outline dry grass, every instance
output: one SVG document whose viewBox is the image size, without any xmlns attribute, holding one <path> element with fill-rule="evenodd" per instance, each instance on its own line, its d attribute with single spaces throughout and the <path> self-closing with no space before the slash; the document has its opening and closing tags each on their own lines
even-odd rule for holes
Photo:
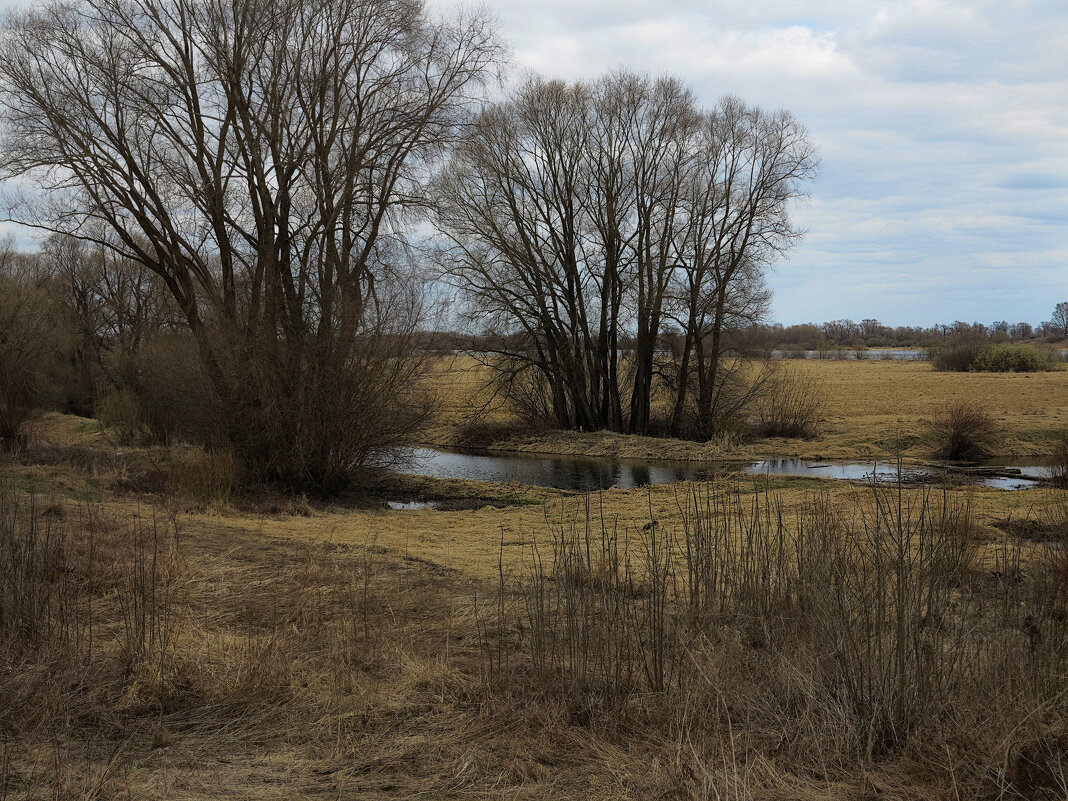
<svg viewBox="0 0 1068 801">
<path fill-rule="evenodd" d="M 465 615 L 470 589 L 455 573 L 424 561 L 386 554 L 371 541 L 359 548 L 277 540 L 249 530 L 149 520 L 149 509 L 131 521 L 128 510 L 41 503 L 5 489 L 0 502 L 0 564 L 6 590 L 0 603 L 0 632 L 4 637 L 0 690 L 3 702 L 0 798 L 184 797 L 191 798 L 391 797 L 456 783 L 453 766 L 477 750 L 477 707 L 468 699 L 474 649 Z"/>
<path fill-rule="evenodd" d="M 905 779 L 907 797 L 1062 798 L 1068 789 L 1063 731 L 1068 720 L 1064 553 L 1057 542 L 1026 550 L 1018 540 L 979 551 L 969 506 L 940 494 L 879 490 L 844 506 L 818 494 L 791 519 L 773 496 L 741 496 L 691 486 L 680 499 L 682 527 L 625 524 L 594 507 L 555 526 L 552 549 L 532 549 L 529 568 L 513 578 L 502 571 L 497 601 L 485 606 L 485 660 L 493 692 L 566 709 L 574 722 L 603 737 L 630 742 L 641 731 L 682 747 L 677 797 L 714 797 L 713 791 L 730 785 L 743 798 L 780 797 L 781 790 L 802 792 L 798 776 L 820 776 L 827 796 L 856 797 L 845 787 Z M 946 763 L 949 771 L 930 778 L 921 766 Z M 1058 523 L 1062 543 L 1068 532 L 1068 516 Z M 895 776 L 889 765 L 913 776 Z"/>
<path fill-rule="evenodd" d="M 928 444 L 923 441 L 923 422 L 948 403 L 963 399 L 979 402 L 990 413 L 1004 438 L 997 444 L 1000 455 L 1049 454 L 1058 433 L 1068 429 L 1068 370 L 1033 374 L 961 373 L 935 373 L 923 362 L 874 362 L 814 362 L 801 364 L 818 376 L 827 396 L 825 450 L 828 457 L 849 452 L 860 454 L 879 453 L 881 439 L 893 431 L 914 440 L 913 451 L 921 455 Z"/>
<path fill-rule="evenodd" d="M 858 728 L 824 694 L 782 659 L 782 650 L 751 645 L 771 642 L 760 621 L 751 579 L 733 583 L 729 602 L 750 604 L 731 630 L 716 622 L 701 647 L 711 647 L 682 700 L 676 695 L 678 663 L 669 663 L 664 690 L 646 686 L 645 667 L 636 667 L 636 689 L 626 695 L 618 718 L 607 707 L 535 682 L 520 653 L 503 657 L 508 682 L 484 684 L 490 674 L 479 637 L 496 619 L 496 563 L 472 573 L 385 546 L 375 539 L 337 531 L 334 541 L 265 533 L 250 520 L 193 516 L 179 522 L 177 544 L 153 592 L 170 644 L 163 659 L 151 643 L 123 662 L 100 651 L 88 667 L 41 664 L 31 674 L 61 675 L 74 692 L 33 696 L 5 670 L 4 696 L 40 726 L 8 737 L 7 798 L 36 797 L 62 788 L 61 797 L 306 798 L 509 797 L 530 798 L 713 798 L 720 797 L 853 799 L 876 790 L 919 798 L 946 798 L 948 774 L 932 775 L 927 758 L 955 765 L 962 788 L 974 787 L 976 758 L 1017 773 L 1021 750 L 1043 771 L 1049 766 L 1045 736 L 1032 726 L 1014 742 L 1011 766 L 996 749 L 977 755 L 959 738 L 944 756 L 929 727 L 918 734 L 922 747 L 869 759 L 856 751 Z M 102 592 L 94 596 L 98 643 L 110 633 L 141 644 L 138 625 L 126 626 L 122 603 L 108 604 Z M 108 568 L 121 595 L 122 578 L 141 563 L 137 549 L 116 552 L 100 544 L 100 565 L 126 555 L 126 568 Z M 555 517 L 570 531 L 584 531 L 585 504 L 577 502 Z M 638 566 L 643 515 L 635 508 L 636 518 L 619 520 L 619 531 L 630 530 Z M 537 532 L 548 553 L 553 529 L 542 520 Z M 508 569 L 518 576 L 528 562 L 529 545 Z M 708 721 L 698 730 L 678 715 L 685 710 Z M 73 535 L 82 522 L 70 508 L 63 519 Z M 957 716 L 987 734 L 992 720 L 973 721 L 960 711 Z M 108 524 L 128 532 L 120 506 Z M 710 682 L 716 693 L 698 692 L 699 682 Z M 640 578 L 637 596 L 649 609 Z"/>
<path fill-rule="evenodd" d="M 819 659 L 781 656 L 810 636 L 761 602 L 754 571 L 726 595 L 728 616 L 710 619 L 688 695 L 676 695 L 686 659 L 638 660 L 633 686 L 618 694 L 620 712 L 540 682 L 521 639 L 532 629 L 508 626 L 510 610 L 497 602 L 501 576 L 527 576 L 534 546 L 548 559 L 561 534 L 630 533 L 634 598 L 644 605 L 640 625 L 660 631 L 665 654 L 671 645 L 674 598 L 639 573 L 640 564 L 664 564 L 648 546 L 651 534 L 685 538 L 698 522 L 676 487 L 607 492 L 591 498 L 547 491 L 524 491 L 545 503 L 464 511 L 389 511 L 319 506 L 299 514 L 240 511 L 232 501 L 206 504 L 103 491 L 103 501 L 79 502 L 37 465 L 11 465 L 3 503 L 18 502 L 18 524 L 5 529 L 23 539 L 22 578 L 2 586 L 26 591 L 9 607 L 38 627 L 16 626 L 0 655 L 0 798 L 429 798 L 766 799 L 953 798 L 952 774 L 965 795 L 982 764 L 1037 787 L 1051 782 L 1058 733 L 1051 710 L 1022 727 L 1020 736 L 990 746 L 997 721 L 1015 706 L 970 704 L 952 720 L 982 733 L 983 748 L 924 725 L 903 745 L 858 751 L 857 723 L 806 673 Z M 965 538 L 976 577 L 995 587 L 1033 588 L 1029 559 L 1049 552 L 1047 546 L 1010 537 L 1006 520 L 1041 519 L 1043 543 L 1056 535 L 1068 512 L 1038 494 L 965 489 L 950 492 L 949 506 L 968 506 L 973 524 Z M 843 516 L 867 496 L 866 488 L 810 482 L 777 484 L 769 498 L 790 531 L 822 485 L 826 515 Z M 107 444 L 86 442 L 78 421 L 62 419 L 40 431 L 41 445 L 98 452 L 96 480 L 107 486 Z M 598 588 L 626 561 L 608 559 L 574 586 Z M 502 620 L 509 634 L 493 665 L 485 648 Z M 725 541 L 745 543 L 744 528 L 718 528 Z M 63 482 L 90 478 L 67 463 Z M 725 497 L 752 484 L 720 482 Z M 907 489 L 905 503 L 919 504 L 923 492 Z M 20 488 L 37 484 L 36 506 Z M 703 729 L 684 723 L 696 717 L 709 721 Z M 703 681 L 717 693 L 696 692 Z"/>
<path fill-rule="evenodd" d="M 438 412 L 427 427 L 424 435 L 428 443 L 450 443 L 462 441 L 464 429 L 479 423 L 491 426 L 514 424 L 515 416 L 506 408 L 503 399 L 495 397 L 490 387 L 491 374 L 473 357 L 460 355 L 456 356 L 444 356 L 427 360 L 427 369 L 424 380 L 435 398 Z"/>
</svg>

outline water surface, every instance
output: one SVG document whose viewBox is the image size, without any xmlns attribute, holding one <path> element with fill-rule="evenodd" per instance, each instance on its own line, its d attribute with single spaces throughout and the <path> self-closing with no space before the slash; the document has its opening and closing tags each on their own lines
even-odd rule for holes
<svg viewBox="0 0 1068 801">
<path fill-rule="evenodd" d="M 645 462 L 633 460 L 623 461 L 581 456 L 550 456 L 509 453 L 503 454 L 472 451 L 446 451 L 429 448 L 415 448 L 407 465 L 398 468 L 401 472 L 438 478 L 515 483 L 589 492 L 616 486 L 624 489 L 647 485 L 707 479 L 715 464 L 678 461 Z"/>
<path fill-rule="evenodd" d="M 796 459 L 775 459 L 741 463 L 656 460 L 623 460 L 578 456 L 557 456 L 471 451 L 447 451 L 422 447 L 413 449 L 406 465 L 400 467 L 401 472 L 437 478 L 514 483 L 587 492 L 616 487 L 626 489 L 645 485 L 708 479 L 715 471 L 738 470 L 751 475 L 787 475 L 846 480 L 895 481 L 898 467 L 891 461 L 812 461 Z M 1046 477 L 1048 469 L 1042 459 L 1018 460 L 1002 459 L 996 464 L 978 464 L 974 466 L 988 471 L 1006 467 L 1019 472 L 1015 475 L 963 475 L 975 485 L 1008 489 L 1021 489 L 1035 486 L 1037 479 Z M 938 479 L 943 471 L 936 467 L 909 467 L 902 469 L 906 480 Z"/>
</svg>

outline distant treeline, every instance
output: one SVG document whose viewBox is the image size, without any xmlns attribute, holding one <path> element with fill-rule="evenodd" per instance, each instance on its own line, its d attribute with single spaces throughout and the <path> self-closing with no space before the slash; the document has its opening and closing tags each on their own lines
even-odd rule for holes
<svg viewBox="0 0 1068 801">
<path fill-rule="evenodd" d="M 785 326 L 779 323 L 756 323 L 728 332 L 734 351 L 753 352 L 776 350 L 820 350 L 876 348 L 907 348 L 930 349 L 961 341 L 987 341 L 993 344 L 1025 342 L 1056 342 L 1068 337 L 1064 324 L 1053 320 L 1033 325 L 1026 322 L 1009 323 L 1005 321 L 940 324 L 929 326 L 888 326 L 875 319 L 865 319 L 858 322 L 846 318 L 822 323 L 810 323 Z M 506 350 L 514 344 L 506 337 L 483 335 L 467 335 L 453 331 L 427 331 L 419 334 L 420 347 L 433 352 L 452 352 L 465 351 L 488 352 Z M 660 338 L 660 351 L 672 351 L 682 332 L 668 328 Z M 634 347 L 631 337 L 622 336 L 619 341 L 620 349 L 625 351 Z"/>
<path fill-rule="evenodd" d="M 846 318 L 817 324 L 811 323 L 784 326 L 778 323 L 752 325 L 748 332 L 754 343 L 762 342 L 765 346 L 816 350 L 831 347 L 858 348 L 883 348 L 890 347 L 923 348 L 937 347 L 951 341 L 966 339 L 988 339 L 994 343 L 1042 340 L 1056 341 L 1068 336 L 1064 323 L 1060 321 L 1045 321 L 1035 325 L 1025 322 L 1010 323 L 1002 320 L 989 323 L 956 321 L 952 323 L 927 326 L 888 326 L 875 319 L 865 319 L 858 322 Z M 1057 312 L 1065 304 L 1058 304 Z"/>
</svg>

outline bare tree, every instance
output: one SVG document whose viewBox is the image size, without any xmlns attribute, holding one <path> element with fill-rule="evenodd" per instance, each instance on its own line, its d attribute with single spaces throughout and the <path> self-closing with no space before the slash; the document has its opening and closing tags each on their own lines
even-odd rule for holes
<svg viewBox="0 0 1068 801">
<path fill-rule="evenodd" d="M 630 155 L 631 193 L 634 199 L 633 219 L 624 231 L 629 235 L 633 261 L 630 299 L 633 305 L 634 357 L 629 423 L 630 433 L 645 434 L 649 429 L 655 354 L 665 317 L 665 303 L 673 274 L 679 264 L 679 255 L 673 246 L 687 223 L 686 209 L 682 198 L 687 179 L 698 166 L 700 153 L 692 144 L 700 122 L 695 97 L 676 80 L 637 81 L 624 75 L 608 79 L 608 104 L 621 119 L 620 128 L 629 134 L 626 151 Z"/>
<path fill-rule="evenodd" d="M 1060 329 L 1060 333 L 1062 337 L 1068 337 L 1068 301 L 1056 303 L 1056 305 L 1051 319 L 1052 325 Z"/>
<path fill-rule="evenodd" d="M 686 334 L 671 425 L 674 431 L 680 431 L 691 387 L 691 373 L 696 379 L 696 416 L 698 437 L 708 437 L 716 421 L 715 404 L 720 394 L 724 331 L 730 326 L 732 317 L 751 323 L 754 317 L 741 312 L 749 303 L 731 304 L 731 297 L 744 298 L 749 285 L 760 277 L 760 270 L 785 252 L 801 235 L 789 219 L 790 203 L 801 194 L 804 182 L 813 177 L 818 163 L 807 131 L 786 112 L 768 113 L 728 96 L 706 117 L 702 127 L 697 166 L 689 178 L 686 193 L 688 223 L 677 246 L 685 313 L 678 318 Z"/>
<path fill-rule="evenodd" d="M 658 366 L 673 400 L 669 430 L 675 436 L 706 439 L 714 433 L 737 427 L 744 422 L 745 411 L 759 397 L 772 373 L 764 343 L 752 339 L 748 334 L 752 326 L 765 319 L 772 296 L 764 280 L 763 265 L 745 264 L 726 283 L 722 308 L 720 302 L 721 288 L 707 276 L 694 287 L 697 277 L 691 269 L 677 271 L 668 308 L 672 319 L 683 329 L 668 358 Z M 721 334 L 713 351 L 711 331 L 718 312 L 721 319 Z M 708 378 L 708 369 L 714 361 L 715 379 Z"/>
<path fill-rule="evenodd" d="M 483 320 L 506 334 L 515 334 L 505 355 L 529 360 L 544 376 L 551 389 L 553 412 L 563 425 L 590 428 L 598 424 L 591 394 L 592 341 L 587 305 L 590 277 L 585 268 L 586 231 L 578 197 L 581 161 L 587 146 L 588 95 L 583 88 L 533 78 L 518 92 L 514 101 L 487 109 L 479 117 L 435 187 L 438 221 L 456 245 L 443 259 L 446 275 L 465 291 Z"/>
<path fill-rule="evenodd" d="M 142 263 L 121 258 L 112 249 L 69 236 L 55 234 L 42 244 L 41 259 L 52 280 L 52 296 L 61 306 L 72 330 L 70 359 L 76 375 L 74 395 L 67 405 L 80 414 L 91 414 L 97 396 L 108 388 L 115 390 L 134 389 L 139 381 L 136 372 L 137 358 L 146 342 L 163 329 L 181 324 L 181 318 L 162 279 Z"/>
<path fill-rule="evenodd" d="M 422 183 L 434 158 L 454 139 L 479 86 L 500 59 L 501 49 L 484 16 L 470 15 L 449 23 L 430 20 L 416 0 L 79 0 L 53 3 L 8 17 L 0 58 L 6 124 L 6 175 L 36 182 L 48 202 L 13 206 L 10 215 L 22 222 L 89 241 L 159 274 L 179 306 L 221 407 L 226 436 L 253 474 L 303 485 L 333 486 L 368 452 L 338 453 L 337 425 L 354 426 L 365 398 L 359 370 L 367 343 L 393 341 L 411 327 L 407 317 L 396 325 L 382 311 L 391 308 L 415 309 L 413 302 L 387 303 L 414 279 L 404 272 L 403 214 L 419 209 Z"/>
<path fill-rule="evenodd" d="M 1034 335 L 1034 330 L 1031 324 L 1026 322 L 1020 322 L 1013 324 L 1010 328 L 1010 335 L 1013 340 L 1024 340 L 1029 339 Z"/>
</svg>

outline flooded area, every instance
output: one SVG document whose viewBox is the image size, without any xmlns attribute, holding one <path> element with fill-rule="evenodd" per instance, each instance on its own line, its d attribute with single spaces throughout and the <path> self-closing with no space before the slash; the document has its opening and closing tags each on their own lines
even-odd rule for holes
<svg viewBox="0 0 1068 801">
<path fill-rule="evenodd" d="M 475 451 L 447 451 L 422 447 L 413 449 L 406 463 L 398 468 L 400 472 L 436 478 L 515 483 L 585 492 L 591 492 L 616 487 L 626 489 L 640 486 L 707 479 L 716 472 L 739 471 L 751 475 L 780 475 L 847 480 L 895 481 L 897 477 L 897 465 L 889 461 L 811 461 L 796 459 L 774 459 L 751 462 L 709 462 L 620 460 L 575 456 L 553 456 Z M 913 482 L 949 480 L 982 486 L 1013 490 L 1033 487 L 1049 473 L 1044 459 L 1001 459 L 994 463 L 918 467 L 909 465 L 902 470 L 903 479 Z"/>
<path fill-rule="evenodd" d="M 892 348 L 840 349 L 836 348 L 820 349 L 791 349 L 783 348 L 770 351 L 773 359 L 827 360 L 913 361 L 923 361 L 928 359 L 928 352 L 922 349 Z M 1054 352 L 1059 360 L 1068 362 L 1068 349 L 1059 349 Z"/>
</svg>

